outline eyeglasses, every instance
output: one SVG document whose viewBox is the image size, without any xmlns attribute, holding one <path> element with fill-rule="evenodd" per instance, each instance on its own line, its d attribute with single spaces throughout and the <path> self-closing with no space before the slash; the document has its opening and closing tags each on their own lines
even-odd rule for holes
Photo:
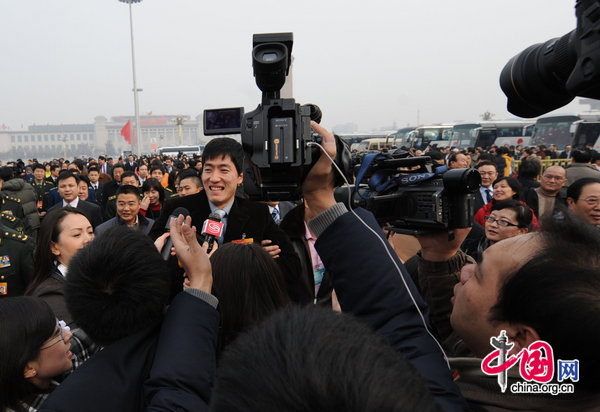
<svg viewBox="0 0 600 412">
<path fill-rule="evenodd" d="M 64 333 L 64 328 L 65 326 L 63 321 L 58 321 L 57 319 L 57 325 L 59 329 L 58 334 L 54 342 L 48 345 L 41 347 L 40 350 L 48 349 L 49 348 L 59 343 L 60 342 L 65 340 Z"/>
<path fill-rule="evenodd" d="M 560 181 L 566 180 L 565 178 L 561 176 L 543 175 L 542 178 L 547 180 L 551 180 Z"/>
<path fill-rule="evenodd" d="M 591 206 L 595 205 L 600 204 L 600 198 L 592 197 L 590 198 L 588 198 L 584 199 L 584 202 Z"/>
<path fill-rule="evenodd" d="M 504 219 L 497 219 L 491 216 L 485 216 L 484 219 L 489 223 L 495 223 L 502 227 L 517 226 L 519 225 L 515 224 L 514 224 Z"/>
</svg>

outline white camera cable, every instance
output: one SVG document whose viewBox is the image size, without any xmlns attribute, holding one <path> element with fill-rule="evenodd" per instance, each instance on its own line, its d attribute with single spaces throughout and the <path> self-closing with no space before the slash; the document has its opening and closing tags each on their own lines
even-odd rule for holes
<svg viewBox="0 0 600 412">
<path fill-rule="evenodd" d="M 430 336 L 436 343 L 443 355 L 449 369 L 451 369 L 448 358 L 442 346 L 436 338 L 431 332 L 428 327 L 424 317 L 413 296 L 408 285 L 405 280 L 399 267 L 390 253 L 385 241 L 353 210 L 351 202 L 351 193 L 348 189 L 348 206 L 350 211 L 370 232 L 374 234 L 377 239 L 383 247 L 396 269 L 403 283 L 405 288 L 409 295 L 421 319 L 423 325 L 425 329 Z M 350 184 L 338 166 L 321 144 L 314 142 L 309 142 L 307 146 L 318 146 L 325 155 L 331 160 L 332 164 L 348 186 L 350 186 Z"/>
</svg>

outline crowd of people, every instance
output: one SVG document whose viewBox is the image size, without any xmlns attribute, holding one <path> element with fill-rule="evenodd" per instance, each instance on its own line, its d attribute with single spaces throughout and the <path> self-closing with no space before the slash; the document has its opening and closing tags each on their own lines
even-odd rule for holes
<svg viewBox="0 0 600 412">
<path fill-rule="evenodd" d="M 594 165 L 598 154 L 588 149 L 524 148 L 497 147 L 426 152 L 439 167 L 478 169 L 482 185 L 473 198 L 473 227 L 418 235 L 419 251 L 407 261 L 401 261 L 372 213 L 363 209 L 351 210 L 334 200 L 335 172 L 328 157 L 322 154 L 305 179 L 300 202 L 254 202 L 243 196 L 244 156 L 241 144 L 231 138 L 214 138 L 199 157 L 128 156 L 115 161 L 110 158 L 16 162 L 0 168 L 1 221 L 0 226 L 0 411 L 125 411 L 148 410 L 278 411 L 523 410 L 600 410 L 600 355 L 596 350 L 600 342 L 600 170 Z M 515 354 L 541 339 L 552 346 L 555 359 L 578 359 L 579 371 L 574 393 L 553 395 L 501 392 L 496 377 L 484 374 L 481 359 L 494 350 L 489 341 L 504 331 Z M 201 227 L 213 214 L 221 215 L 222 231 L 210 251 Z M 314 122 L 312 126 L 323 138 L 323 150 L 335 159 L 336 145 L 333 135 Z M 567 168 L 557 165 L 543 168 L 539 157 L 572 159 Z M 509 384 L 519 378 L 508 374 Z"/>
</svg>

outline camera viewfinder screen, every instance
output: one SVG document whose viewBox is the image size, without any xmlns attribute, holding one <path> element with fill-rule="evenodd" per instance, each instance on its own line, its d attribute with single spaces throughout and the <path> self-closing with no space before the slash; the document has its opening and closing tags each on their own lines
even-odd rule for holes
<svg viewBox="0 0 600 412">
<path fill-rule="evenodd" d="M 225 134 L 240 133 L 241 120 L 244 112 L 243 107 L 235 107 L 237 108 L 214 109 L 204 110 L 204 126 L 205 134 Z"/>
</svg>

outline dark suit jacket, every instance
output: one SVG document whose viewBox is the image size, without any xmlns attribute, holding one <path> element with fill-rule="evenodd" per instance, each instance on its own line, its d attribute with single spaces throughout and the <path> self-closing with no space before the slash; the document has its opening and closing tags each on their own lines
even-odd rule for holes
<svg viewBox="0 0 600 412">
<path fill-rule="evenodd" d="M 244 238 L 248 239 L 252 238 L 254 243 L 260 244 L 261 240 L 268 239 L 281 248 L 281 254 L 276 261 L 286 279 L 289 295 L 294 302 L 304 302 L 312 298 L 303 286 L 300 264 L 299 259 L 284 232 L 280 230 L 273 220 L 265 204 L 247 200 L 236 197 L 232 206 L 231 211 L 227 218 L 227 226 L 224 238 L 224 243 Z M 165 232 L 165 225 L 172 212 L 179 207 L 184 207 L 189 211 L 192 219 L 192 225 L 196 226 L 198 233 L 207 217 L 211 213 L 206 193 L 202 191 L 196 194 L 167 200 L 162 208 L 160 217 L 155 223 L 150 233 L 151 237 L 155 239 Z M 181 288 L 181 276 L 174 276 L 174 280 L 178 283 L 177 288 Z"/>
<path fill-rule="evenodd" d="M 99 189 L 95 190 L 95 203 L 101 205 L 102 195 L 104 188 L 105 184 L 101 182 L 97 182 L 98 188 Z M 91 190 L 94 191 L 93 187 Z"/>
<path fill-rule="evenodd" d="M 67 325 L 73 329 L 77 327 L 73 322 L 72 317 L 67 308 L 64 296 L 64 277 L 55 267 L 51 272 L 50 276 L 36 287 L 30 294 L 31 296 L 40 298 L 42 300 L 46 301 L 58 319 L 65 321 Z"/>
<path fill-rule="evenodd" d="M 485 205 L 485 202 L 479 189 L 476 193 L 475 191 L 474 211 L 474 213 L 477 213 L 478 210 Z"/>
<path fill-rule="evenodd" d="M 95 231 L 96 235 L 100 234 L 107 229 L 111 227 L 125 224 L 121 218 L 117 215 L 101 224 L 97 227 Z M 145 234 L 149 233 L 154 223 L 154 220 L 145 217 L 138 212 L 139 226 L 139 232 Z"/>
<path fill-rule="evenodd" d="M 95 228 L 102 223 L 102 215 L 100 207 L 96 204 L 88 201 L 79 200 L 78 204 L 76 209 L 80 210 L 88 219 L 94 228 Z M 51 212 L 50 211 L 62 208 L 62 199 L 61 202 L 54 205 L 47 211 Z"/>
</svg>

